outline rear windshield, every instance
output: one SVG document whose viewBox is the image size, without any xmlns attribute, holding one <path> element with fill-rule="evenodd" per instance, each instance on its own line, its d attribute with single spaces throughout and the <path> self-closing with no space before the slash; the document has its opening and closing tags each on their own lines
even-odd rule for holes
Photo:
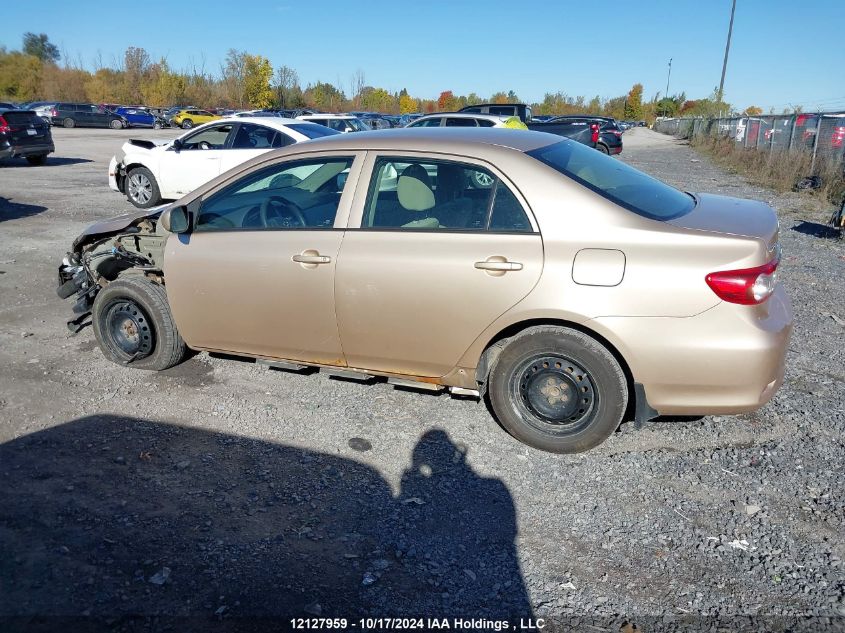
<svg viewBox="0 0 845 633">
<path fill-rule="evenodd" d="M 311 139 L 337 134 L 341 133 L 336 130 L 331 129 L 324 126 L 313 123 L 302 123 L 298 124 L 289 124 L 287 127 L 294 131 L 298 132 Z"/>
<path fill-rule="evenodd" d="M 565 141 L 527 152 L 531 156 L 615 203 L 639 215 L 658 220 L 669 220 L 690 212 L 695 207 L 695 200 L 691 195 L 680 191 L 629 166 L 617 159 L 609 157 L 585 145 L 569 141 Z"/>
<path fill-rule="evenodd" d="M 43 120 L 33 111 L 15 111 L 11 110 L 2 114 L 9 125 L 16 125 L 32 123 L 38 124 L 42 124 Z"/>
</svg>

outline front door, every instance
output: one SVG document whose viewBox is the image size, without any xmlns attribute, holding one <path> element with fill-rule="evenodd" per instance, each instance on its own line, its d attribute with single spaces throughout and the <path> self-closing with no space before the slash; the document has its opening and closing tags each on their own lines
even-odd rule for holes
<svg viewBox="0 0 845 633">
<path fill-rule="evenodd" d="M 163 198 L 179 198 L 219 175 L 221 168 L 221 162 L 227 151 L 233 126 L 232 124 L 222 124 L 203 128 L 184 138 L 178 151 L 173 145 L 163 153 L 159 178 L 160 187 Z"/>
<path fill-rule="evenodd" d="M 350 225 L 340 251 L 336 283 L 338 324 L 346 360 L 350 367 L 410 375 L 436 377 L 449 373 L 477 337 L 493 321 L 527 295 L 539 279 L 543 262 L 542 242 L 524 203 L 494 169 L 460 157 L 448 160 L 409 155 L 369 157 L 363 173 L 372 173 L 369 188 L 360 185 Z"/>
<path fill-rule="evenodd" d="M 259 167 L 206 197 L 197 210 L 193 233 L 171 236 L 166 244 L 165 273 L 168 298 L 178 329 L 190 347 L 264 357 L 340 366 L 345 365 L 335 317 L 334 296 L 335 269 L 354 189 L 355 155 L 347 153 L 306 159 L 293 159 Z"/>
</svg>

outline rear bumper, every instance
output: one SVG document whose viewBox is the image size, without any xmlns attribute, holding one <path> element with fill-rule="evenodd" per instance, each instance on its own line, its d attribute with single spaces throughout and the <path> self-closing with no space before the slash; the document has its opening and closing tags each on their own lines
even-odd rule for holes
<svg viewBox="0 0 845 633">
<path fill-rule="evenodd" d="M 53 143 L 44 143 L 40 144 L 0 147 L 0 158 L 8 158 L 46 155 L 54 152 L 55 148 Z"/>
<path fill-rule="evenodd" d="M 758 409 L 768 402 L 783 382 L 785 356 L 793 325 L 792 307 L 781 284 L 771 298 L 761 306 L 744 306 L 722 303 L 696 316 L 687 318 L 640 318 L 608 317 L 595 320 L 625 344 L 620 349 L 630 366 L 635 381 L 643 386 L 649 405 L 662 415 L 698 415 L 743 413 Z"/>
</svg>

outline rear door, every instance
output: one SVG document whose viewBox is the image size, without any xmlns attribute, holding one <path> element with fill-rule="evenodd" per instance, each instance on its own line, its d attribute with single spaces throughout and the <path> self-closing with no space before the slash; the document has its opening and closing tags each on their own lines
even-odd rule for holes
<svg viewBox="0 0 845 633">
<path fill-rule="evenodd" d="M 400 154 L 370 152 L 365 163 L 348 229 L 340 251 L 336 282 L 336 308 L 341 341 L 349 367 L 416 376 L 439 377 L 449 373 L 481 332 L 529 293 L 539 279 L 543 263 L 543 243 L 526 203 L 503 174 L 487 163 L 458 156 L 450 158 L 405 152 Z M 472 186 L 481 179 L 491 183 L 486 189 Z"/>
<path fill-rule="evenodd" d="M 290 143 L 284 141 L 292 139 L 281 132 L 265 126 L 249 123 L 241 123 L 236 126 L 231 143 L 227 145 L 226 149 L 221 155 L 220 174 L 234 167 L 274 148 L 278 148 Z"/>
</svg>

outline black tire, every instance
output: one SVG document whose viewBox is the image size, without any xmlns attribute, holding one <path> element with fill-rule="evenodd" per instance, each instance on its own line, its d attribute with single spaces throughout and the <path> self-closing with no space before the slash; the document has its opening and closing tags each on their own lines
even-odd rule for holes
<svg viewBox="0 0 845 633">
<path fill-rule="evenodd" d="M 128 199 L 136 208 L 149 208 L 161 203 L 161 194 L 155 178 L 151 171 L 144 167 L 134 167 L 127 174 L 124 189 Z"/>
<path fill-rule="evenodd" d="M 602 143 L 597 143 L 596 148 L 597 150 L 606 155 L 609 155 L 610 153 L 608 146 Z"/>
<path fill-rule="evenodd" d="M 63 127 L 67 128 L 71 128 L 75 127 L 75 120 L 69 117 L 68 117 L 63 120 Z"/>
<path fill-rule="evenodd" d="M 33 166 L 40 166 L 44 164 L 46 160 L 46 155 L 36 155 L 34 156 L 27 156 L 26 159 L 29 164 Z"/>
<path fill-rule="evenodd" d="M 115 363 L 148 370 L 164 370 L 177 364 L 185 358 L 187 348 L 176 327 L 168 303 L 164 287 L 145 278 L 125 277 L 111 282 L 99 292 L 93 304 L 92 319 L 95 336 L 105 357 Z"/>
<path fill-rule="evenodd" d="M 189 129 L 193 127 L 193 121 L 190 119 L 186 119 L 181 123 L 181 127 L 184 129 Z"/>
<path fill-rule="evenodd" d="M 109 128 L 117 130 L 119 129 L 123 129 L 124 127 L 123 122 L 118 119 L 112 119 L 109 124 Z"/>
<path fill-rule="evenodd" d="M 575 453 L 585 451 L 603 442 L 617 429 L 625 413 L 628 399 L 627 379 L 616 358 L 598 341 L 574 329 L 557 326 L 536 326 L 528 328 L 514 337 L 507 343 L 490 372 L 488 387 L 490 403 L 499 422 L 514 437 L 532 447 L 555 453 Z"/>
<path fill-rule="evenodd" d="M 155 122 L 153 126 L 153 129 L 158 130 L 162 128 L 162 124 L 159 122 Z"/>
</svg>

